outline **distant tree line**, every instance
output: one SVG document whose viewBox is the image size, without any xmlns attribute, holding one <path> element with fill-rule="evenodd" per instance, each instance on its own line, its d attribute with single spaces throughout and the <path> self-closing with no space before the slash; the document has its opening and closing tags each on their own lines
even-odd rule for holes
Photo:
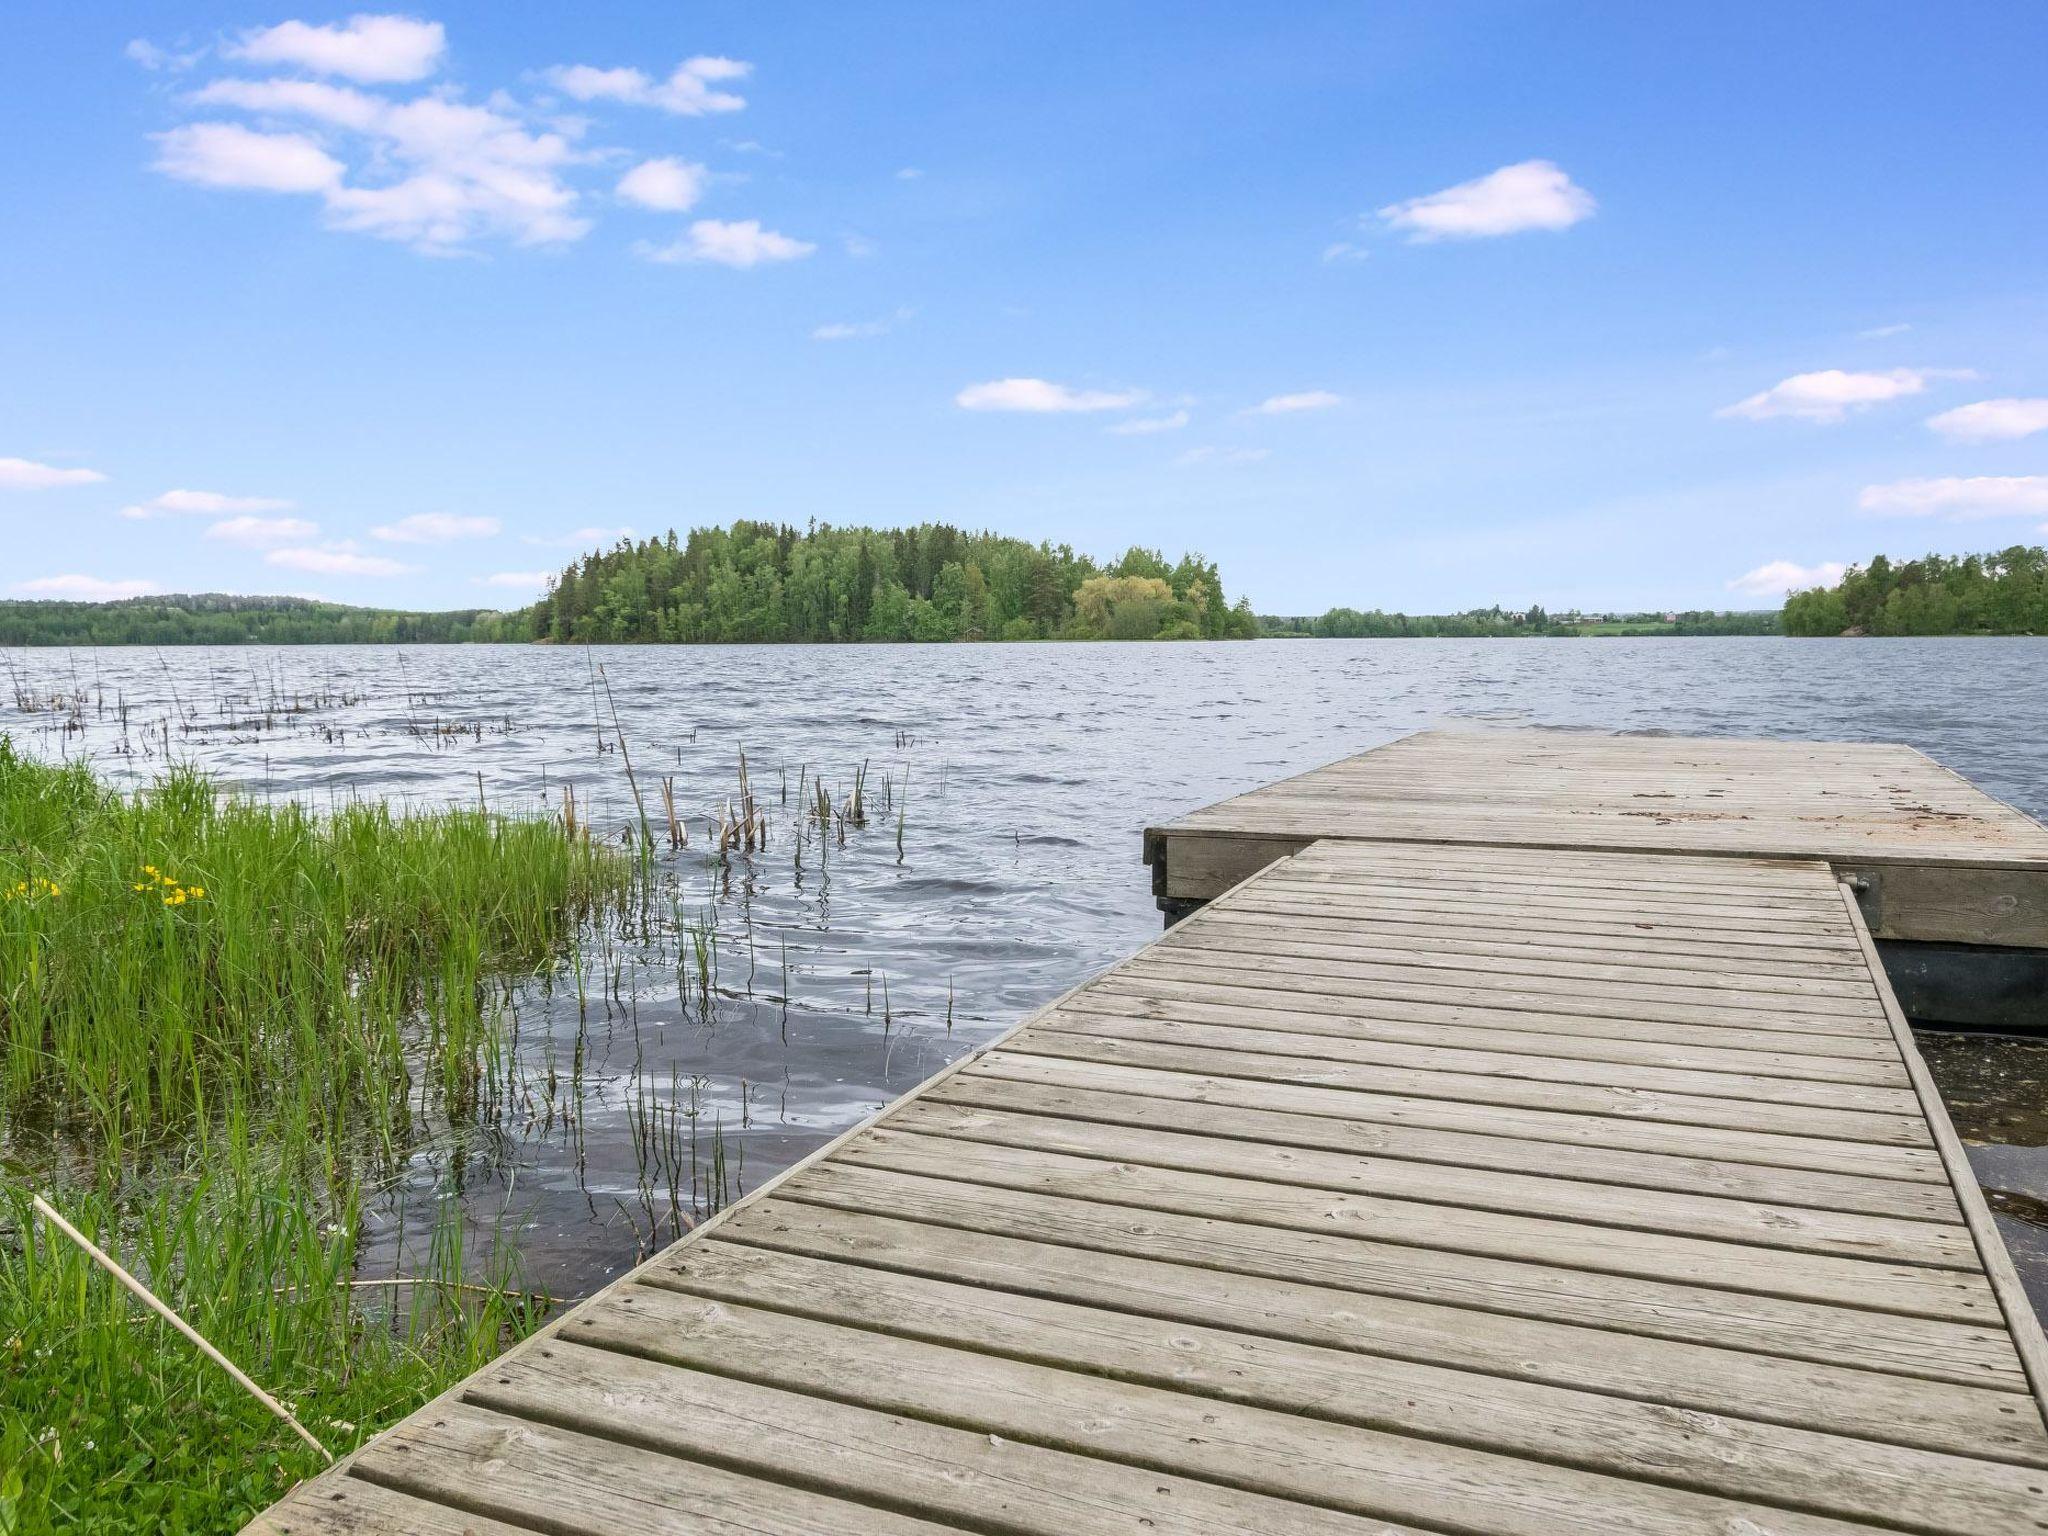
<svg viewBox="0 0 2048 1536">
<path fill-rule="evenodd" d="M 1248 603 L 1228 604 L 1217 565 L 1191 553 L 1170 564 L 1158 551 L 1135 547 L 1104 565 L 1070 548 L 931 524 L 892 530 L 814 524 L 803 532 L 783 523 L 746 522 L 618 544 L 569 564 L 533 612 L 536 638 L 580 642 L 783 642 L 1025 640 L 1158 640 L 1250 638 L 1258 629 Z"/>
<path fill-rule="evenodd" d="M 1864 566 L 1851 567 L 1835 586 L 1796 593 L 1787 598 L 1783 616 L 1785 632 L 1797 636 L 1869 635 L 1894 636 L 1969 634 L 2048 634 L 2048 551 L 2041 546 L 2014 546 L 1996 553 L 1958 557 L 1932 555 L 1895 565 L 1881 554 Z"/>
<path fill-rule="evenodd" d="M 1316 617 L 1260 616 L 1261 632 L 1278 637 L 1349 638 L 1484 638 L 1529 636 L 1574 637 L 1585 635 L 1755 635 L 1780 633 L 1780 616 L 1776 611 L 1730 612 L 1695 610 L 1672 613 L 1647 613 L 1591 618 L 1578 614 L 1551 614 L 1539 605 L 1515 612 L 1496 606 L 1443 615 L 1422 615 L 1338 607 Z"/>
<path fill-rule="evenodd" d="M 103 603 L 57 600 L 0 602 L 0 645 L 112 645 L 392 643 L 435 643 L 477 641 L 526 641 L 534 637 L 530 611 L 466 610 L 432 613 L 366 608 L 295 598 L 203 594 L 136 598 Z"/>
</svg>

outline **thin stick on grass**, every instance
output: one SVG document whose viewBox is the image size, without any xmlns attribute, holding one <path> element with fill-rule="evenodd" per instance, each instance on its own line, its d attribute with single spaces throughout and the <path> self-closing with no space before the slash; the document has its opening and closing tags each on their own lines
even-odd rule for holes
<svg viewBox="0 0 2048 1536">
<path fill-rule="evenodd" d="M 38 1213 L 230 1376 L 233 1380 L 294 1431 L 308 1445 L 320 1453 L 330 1466 L 336 1458 L 284 1407 L 120 1265 L 71 1224 L 39 1194 L 31 1194 L 32 1205 Z"/>
</svg>

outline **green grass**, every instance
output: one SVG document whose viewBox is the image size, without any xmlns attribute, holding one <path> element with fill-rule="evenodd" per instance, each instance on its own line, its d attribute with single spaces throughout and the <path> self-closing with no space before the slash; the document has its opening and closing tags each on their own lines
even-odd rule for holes
<svg viewBox="0 0 2048 1536">
<path fill-rule="evenodd" d="M 464 1256 L 454 1221 L 433 1233 L 418 1285 L 362 1287 L 357 1238 L 367 1197 L 434 1123 L 477 1119 L 503 1043 L 499 1008 L 509 984 L 560 965 L 580 930 L 630 899 L 636 870 L 625 858 L 568 838 L 559 825 L 458 810 L 401 816 L 378 804 L 345 804 L 326 814 L 226 797 L 195 772 L 177 771 L 133 798 L 113 794 L 83 768 L 28 762 L 0 738 L 0 1380 L 0 1532 L 227 1530 L 321 1464 L 313 1452 L 28 1211 L 28 1190 L 37 1188 L 298 1415 L 337 1454 L 477 1365 L 534 1322 L 500 1256 Z"/>
</svg>

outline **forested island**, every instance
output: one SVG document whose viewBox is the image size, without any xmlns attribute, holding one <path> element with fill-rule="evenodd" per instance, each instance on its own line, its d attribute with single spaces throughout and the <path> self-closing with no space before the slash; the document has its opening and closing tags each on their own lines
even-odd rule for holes
<svg viewBox="0 0 2048 1536">
<path fill-rule="evenodd" d="M 535 638 L 579 642 L 801 642 L 1007 640 L 1159 640 L 1251 638 L 1258 630 L 1248 602 L 1228 605 L 1217 565 L 1193 553 L 1171 563 L 1158 551 L 1136 547 L 1103 564 L 1070 548 L 935 524 L 891 530 L 813 525 L 806 531 L 768 522 L 737 522 L 727 529 L 711 528 L 618 544 L 571 563 L 533 611 Z"/>
<path fill-rule="evenodd" d="M 1880 554 L 1865 565 L 1852 567 L 1835 586 L 1792 594 L 1783 609 L 1785 633 L 1800 636 L 1868 635 L 1923 636 L 1966 634 L 2048 634 L 2048 550 L 2041 546 L 2013 546 L 1995 553 L 1957 557 L 1931 555 L 1897 564 Z"/>
</svg>

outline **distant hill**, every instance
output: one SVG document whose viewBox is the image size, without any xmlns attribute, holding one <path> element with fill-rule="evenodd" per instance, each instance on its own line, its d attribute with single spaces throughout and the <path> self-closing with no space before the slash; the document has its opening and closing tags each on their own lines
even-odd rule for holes
<svg viewBox="0 0 2048 1536">
<path fill-rule="evenodd" d="M 359 607 L 292 597 L 242 596 L 216 593 L 141 597 L 101 603 L 62 600 L 0 601 L 0 646 L 63 645 L 294 644 L 495 641 L 521 641 L 533 638 L 531 610 L 503 611 L 478 609 L 426 613 Z"/>
</svg>

